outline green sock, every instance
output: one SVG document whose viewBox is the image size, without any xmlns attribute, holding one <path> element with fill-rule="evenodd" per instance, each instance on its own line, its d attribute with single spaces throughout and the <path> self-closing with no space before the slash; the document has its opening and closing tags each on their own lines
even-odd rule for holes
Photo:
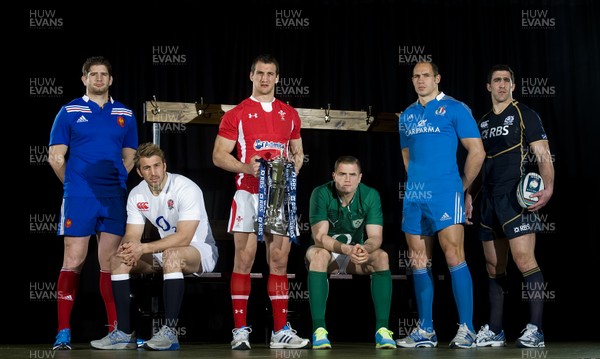
<svg viewBox="0 0 600 359">
<path fill-rule="evenodd" d="M 309 300 L 312 319 L 313 327 L 313 331 L 320 327 L 326 328 L 325 321 L 325 313 L 329 287 L 327 273 L 324 272 L 308 271 L 308 282 Z"/>
<path fill-rule="evenodd" d="M 371 294 L 374 305 L 376 321 L 376 330 L 378 330 L 382 327 L 388 327 L 389 323 L 389 316 L 391 307 L 392 289 L 392 279 L 390 270 L 383 271 L 375 272 L 371 274 Z"/>
</svg>

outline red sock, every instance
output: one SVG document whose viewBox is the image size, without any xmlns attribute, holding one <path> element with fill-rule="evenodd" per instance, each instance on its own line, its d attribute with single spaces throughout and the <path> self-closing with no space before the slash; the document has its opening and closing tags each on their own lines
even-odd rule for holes
<svg viewBox="0 0 600 359">
<path fill-rule="evenodd" d="M 58 319 L 58 329 L 59 331 L 66 328 L 70 328 L 70 317 L 75 299 L 79 284 L 79 280 L 80 276 L 78 272 L 64 269 L 61 269 L 58 280 L 57 289 Z"/>
<path fill-rule="evenodd" d="M 111 275 L 109 272 L 100 271 L 100 275 L 99 286 L 101 295 L 103 299 L 105 305 L 108 322 L 108 331 L 109 333 L 113 331 L 117 321 L 116 309 L 115 304 L 112 288 L 112 284 Z"/>
<path fill-rule="evenodd" d="M 288 301 L 288 280 L 287 275 L 281 275 L 269 274 L 267 286 L 268 294 L 271 301 L 274 324 L 273 331 L 276 332 L 282 329 L 287 323 Z"/>
<path fill-rule="evenodd" d="M 233 307 L 233 315 L 235 328 L 238 328 L 247 326 L 247 306 L 251 288 L 250 274 L 242 274 L 233 272 L 231 277 L 230 288 Z"/>
</svg>

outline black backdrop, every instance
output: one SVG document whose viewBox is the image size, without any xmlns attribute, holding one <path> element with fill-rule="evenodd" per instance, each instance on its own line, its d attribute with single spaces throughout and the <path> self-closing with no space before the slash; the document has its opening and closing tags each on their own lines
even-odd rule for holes
<svg viewBox="0 0 600 359">
<path fill-rule="evenodd" d="M 273 53 L 282 65 L 277 96 L 296 107 L 353 110 L 372 109 L 373 115 L 400 112 L 416 99 L 409 76 L 416 59 L 434 60 L 440 67 L 442 91 L 467 103 L 477 119 L 492 106 L 485 85 L 488 68 L 497 63 L 509 63 L 517 75 L 515 97 L 538 111 L 546 127 L 555 161 L 556 177 L 555 192 L 551 203 L 543 210 L 544 230 L 538 237 L 537 256 L 545 276 L 546 311 L 545 326 L 547 340 L 599 339 L 593 325 L 598 321 L 596 263 L 600 254 L 596 226 L 598 150 L 593 145 L 599 136 L 598 116 L 594 108 L 600 61 L 599 3 L 589 0 L 554 1 L 380 0 L 329 1 L 246 1 L 242 6 L 228 0 L 213 2 L 174 0 L 132 4 L 110 1 L 68 7 L 45 3 L 20 2 L 20 11 L 9 16 L 20 44 L 9 56 L 14 65 L 6 69 L 12 78 L 12 67 L 19 70 L 15 88 L 26 115 L 20 122 L 18 168 L 23 168 L 29 181 L 14 178 L 27 194 L 28 210 L 19 209 L 19 229 L 7 248 L 9 267 L 10 288 L 5 288 L 11 324 L 17 326 L 2 341 L 51 342 L 56 332 L 56 299 L 52 297 L 62 259 L 62 239 L 54 235 L 63 188 L 46 162 L 49 132 L 55 115 L 63 104 L 84 93 L 80 79 L 82 62 L 89 56 L 104 55 L 111 60 L 115 72 L 111 95 L 132 108 L 138 118 L 140 142 L 152 141 L 152 124 L 144 122 L 143 103 L 149 100 L 235 104 L 250 95 L 251 84 L 248 78 L 250 63 L 258 53 Z M 385 219 L 385 247 L 390 253 L 393 274 L 405 274 L 404 258 L 405 242 L 400 230 L 402 182 L 404 178 L 397 132 L 362 131 L 302 130 L 306 159 L 299 181 L 299 209 L 302 245 L 293 251 L 290 267 L 304 287 L 302 253 L 308 242 L 308 198 L 313 187 L 329 179 L 334 159 L 343 154 L 353 154 L 363 160 L 363 181 L 381 190 Z M 209 215 L 213 220 L 226 220 L 234 188 L 233 175 L 214 167 L 210 157 L 217 126 L 161 124 L 161 144 L 168 157 L 169 170 L 189 176 L 203 188 Z M 74 340 L 89 340 L 103 333 L 104 312 L 97 290 L 97 267 L 93 240 L 73 316 Z M 466 234 L 467 259 L 475 280 L 475 327 L 486 323 L 485 269 L 480 246 L 469 227 Z M 455 308 L 447 280 L 440 280 L 434 315 L 442 339 L 455 333 Z M 410 282 L 397 280 L 391 328 L 398 334 L 413 312 Z M 510 340 L 526 323 L 526 304 L 520 297 L 518 270 L 512 266 L 515 293 L 508 303 L 506 325 Z M 222 314 L 222 341 L 230 340 L 230 304 L 226 295 L 215 312 Z M 355 293 L 369 311 L 372 304 L 360 281 L 353 287 L 339 288 L 338 298 Z M 224 249 L 222 271 L 229 270 L 231 252 Z M 447 274 L 442 257 L 434 265 L 439 276 Z M 304 317 L 297 327 L 310 329 L 310 317 Z M 344 316 L 346 312 L 332 309 L 327 317 Z M 357 339 L 371 341 L 372 330 Z M 134 172 L 130 178 L 131 186 L 140 180 Z M 257 271 L 264 271 L 264 261 L 257 261 Z"/>
</svg>

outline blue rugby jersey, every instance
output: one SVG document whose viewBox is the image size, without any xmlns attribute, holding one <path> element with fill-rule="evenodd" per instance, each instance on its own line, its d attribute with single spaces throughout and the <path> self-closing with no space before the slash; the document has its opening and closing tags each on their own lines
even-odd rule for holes
<svg viewBox="0 0 600 359">
<path fill-rule="evenodd" d="M 64 186 L 64 197 L 74 196 L 87 197 L 103 197 L 126 196 L 127 192 L 126 182 L 128 174 L 124 166 L 122 158 L 122 148 L 138 149 L 138 142 L 137 123 L 133 112 L 121 103 L 111 99 L 102 108 L 85 95 L 80 98 L 75 99 L 62 107 L 56 116 L 51 130 L 49 146 L 61 144 L 68 146 Z"/>
</svg>

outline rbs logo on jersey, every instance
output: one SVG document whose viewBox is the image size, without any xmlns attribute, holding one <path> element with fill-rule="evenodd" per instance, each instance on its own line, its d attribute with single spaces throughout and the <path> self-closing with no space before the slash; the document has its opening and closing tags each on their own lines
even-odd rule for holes
<svg viewBox="0 0 600 359">
<path fill-rule="evenodd" d="M 500 126 L 494 127 L 487 129 L 482 130 L 481 135 L 482 139 L 485 139 L 500 136 L 504 136 L 508 134 L 509 133 L 507 124 L 504 126 Z"/>
</svg>

